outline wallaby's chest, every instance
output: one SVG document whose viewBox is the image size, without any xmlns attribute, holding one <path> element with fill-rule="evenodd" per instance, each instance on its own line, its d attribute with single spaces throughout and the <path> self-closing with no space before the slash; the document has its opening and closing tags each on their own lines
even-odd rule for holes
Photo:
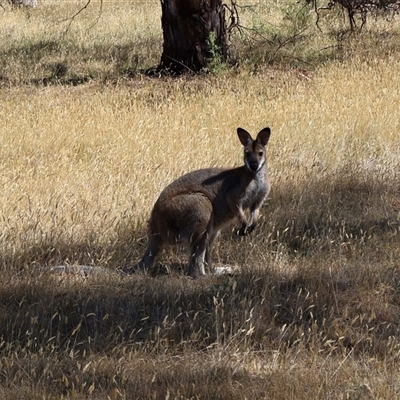
<svg viewBox="0 0 400 400">
<path fill-rule="evenodd" d="M 248 208 L 257 203 L 262 202 L 267 194 L 268 190 L 268 185 L 266 179 L 257 179 L 251 181 L 247 186 L 245 190 L 241 199 L 239 199 L 239 202 L 244 209 Z"/>
</svg>

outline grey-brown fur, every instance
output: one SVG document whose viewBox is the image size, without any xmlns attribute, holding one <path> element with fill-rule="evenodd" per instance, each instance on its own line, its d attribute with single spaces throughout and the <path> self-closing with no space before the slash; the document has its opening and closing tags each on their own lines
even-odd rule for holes
<svg viewBox="0 0 400 400">
<path fill-rule="evenodd" d="M 237 218 L 240 224 L 239 235 L 245 235 L 253 231 L 257 223 L 258 212 L 270 189 L 266 166 L 265 148 L 270 136 L 270 129 L 266 128 L 260 131 L 256 139 L 252 139 L 249 133 L 242 128 L 238 128 L 237 132 L 244 149 L 244 166 L 232 169 L 207 168 L 191 172 L 177 179 L 164 189 L 155 204 L 149 221 L 148 246 L 142 259 L 134 269 L 147 270 L 153 265 L 155 258 L 164 244 L 173 244 L 179 242 L 185 242 L 189 244 L 191 253 L 187 273 L 191 276 L 196 277 L 205 274 L 205 266 L 211 269 L 211 253 L 214 241 L 222 228 Z M 249 223 L 244 213 L 245 209 L 250 209 L 251 219 Z"/>
</svg>

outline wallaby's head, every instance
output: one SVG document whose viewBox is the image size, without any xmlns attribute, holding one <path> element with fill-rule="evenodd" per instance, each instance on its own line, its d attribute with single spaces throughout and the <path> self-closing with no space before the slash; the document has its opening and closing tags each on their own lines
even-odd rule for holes
<svg viewBox="0 0 400 400">
<path fill-rule="evenodd" d="M 237 131 L 238 136 L 241 142 L 244 147 L 244 159 L 245 165 L 249 171 L 254 172 L 254 173 L 260 170 L 265 164 L 266 160 L 265 151 L 265 147 L 268 142 L 271 132 L 268 127 L 261 130 L 258 134 L 256 139 L 254 140 L 248 132 L 242 128 L 238 128 Z"/>
</svg>

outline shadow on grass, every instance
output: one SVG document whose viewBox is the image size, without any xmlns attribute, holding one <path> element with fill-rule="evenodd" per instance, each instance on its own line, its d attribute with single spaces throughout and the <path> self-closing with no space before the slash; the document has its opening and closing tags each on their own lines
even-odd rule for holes
<svg viewBox="0 0 400 400">
<path fill-rule="evenodd" d="M 2 70 L 0 77 L 0 83 L 11 84 L 57 85 L 75 85 L 83 84 L 91 80 L 108 81 L 117 80 L 122 77 L 133 77 L 137 75 L 148 67 L 145 62 L 145 58 L 138 53 L 137 49 L 140 44 L 135 43 L 94 45 L 90 47 L 84 47 L 62 39 L 58 40 L 41 40 L 36 42 L 18 43 L 11 47 L 0 52 L 0 66 Z"/>
<path fill-rule="evenodd" d="M 80 351 L 106 351 L 116 346 L 126 346 L 151 352 L 182 351 L 186 348 L 201 350 L 217 345 L 259 348 L 295 346 L 300 341 L 304 347 L 318 344 L 322 349 L 329 339 L 330 350 L 356 347 L 375 356 L 383 356 L 382 343 L 399 336 L 400 328 L 397 316 L 400 309 L 400 281 L 394 260 L 398 255 L 400 185 L 395 179 L 379 180 L 344 172 L 339 178 L 327 177 L 310 183 L 308 187 L 289 185 L 276 188 L 261 230 L 274 230 L 265 245 L 264 235 L 258 234 L 252 240 L 262 243 L 265 254 L 263 268 L 246 267 L 238 276 L 212 276 L 193 281 L 180 273 L 155 277 L 139 274 L 126 277 L 108 276 L 72 282 L 53 276 L 41 274 L 41 267 L 69 262 L 76 264 L 102 265 L 111 269 L 132 265 L 139 259 L 144 246 L 134 243 L 136 232 L 128 227 L 117 229 L 118 234 L 107 243 L 90 234 L 84 243 L 50 241 L 37 245 L 26 243 L 24 249 L 15 249 L 11 255 L 0 255 L 3 268 L 18 271 L 25 271 L 0 285 L 0 338 L 9 350 L 23 348 L 33 351 L 46 348 Z M 280 257 L 268 257 L 279 249 L 281 254 L 286 248 L 296 272 L 288 273 L 281 269 Z M 353 254 L 347 258 L 343 247 L 353 249 Z M 381 253 L 375 246 L 386 243 Z M 236 251 L 238 255 L 245 243 L 241 242 Z"/>
<path fill-rule="evenodd" d="M 352 169 L 346 167 L 334 175 L 329 175 L 318 178 L 314 176 L 310 177 L 306 184 L 278 183 L 273 187 L 272 198 L 265 215 L 264 229 L 271 232 L 273 242 L 277 245 L 282 245 L 294 253 L 305 255 L 315 252 L 330 251 L 334 248 L 341 247 L 365 248 L 371 240 L 380 241 L 391 240 L 399 235 L 400 229 L 400 187 L 396 171 L 392 171 L 387 174 L 375 172 L 361 171 L 356 168 Z"/>
<path fill-rule="evenodd" d="M 22 42 L 17 42 L 0 52 L 0 85 L 23 84 L 46 85 L 80 85 L 92 80 L 113 82 L 123 78 L 132 78 L 142 74 L 158 77 L 163 77 L 157 71 L 157 66 L 161 53 L 160 37 L 143 38 L 143 42 L 125 43 L 97 43 L 90 46 L 84 46 L 62 38 Z M 386 30 L 382 32 L 367 32 L 354 37 L 331 32 L 331 36 L 336 37 L 337 44 L 320 49 L 308 49 L 300 44 L 307 41 L 308 35 L 295 35 L 289 38 L 250 42 L 244 43 L 241 38 L 233 47 L 230 63 L 236 66 L 243 60 L 247 60 L 245 66 L 257 69 L 268 64 L 283 68 L 304 67 L 312 69 L 338 59 L 346 60 L 354 54 L 371 59 L 371 52 L 375 52 L 377 58 L 398 53 L 398 44 L 399 34 L 395 31 Z M 149 55 L 149 48 L 153 52 L 160 51 L 159 55 Z"/>
<path fill-rule="evenodd" d="M 219 346 L 244 351 L 249 348 L 260 352 L 272 348 L 283 350 L 300 344 L 305 348 L 312 347 L 331 352 L 352 348 L 361 353 L 369 353 L 375 357 L 384 357 L 388 349 L 387 345 L 394 338 L 400 339 L 400 327 L 397 316 L 400 309 L 400 289 L 398 273 L 393 269 L 352 263 L 333 273 L 320 265 L 288 277 L 274 269 L 250 271 L 234 277 L 209 277 L 195 281 L 179 276 L 172 276 L 155 278 L 139 275 L 123 278 L 93 278 L 86 281 L 70 281 L 47 276 L 26 279 L 0 286 L 0 324 L 1 350 L 10 353 L 23 349 L 29 352 L 72 352 L 76 355 L 88 352 L 111 352 L 118 348 L 122 348 L 158 354 L 205 350 Z M 357 272 L 350 272 L 350 268 L 357 268 Z M 342 273 L 348 274 L 343 282 Z"/>
<path fill-rule="evenodd" d="M 239 238 L 227 228 L 222 235 L 222 241 L 233 244 L 233 251 L 238 254 L 247 247 L 247 242 L 259 243 L 267 254 L 272 251 L 287 251 L 289 255 L 297 257 L 312 257 L 317 254 L 325 256 L 345 248 L 364 251 L 368 249 L 375 251 L 378 244 L 385 242 L 389 245 L 397 240 L 400 232 L 400 185 L 393 170 L 390 176 L 363 175 L 355 171 L 345 170 L 334 176 L 329 175 L 308 180 L 307 184 L 288 182 L 274 184 L 269 203 L 264 207 L 259 227 L 247 238 Z M 96 232 L 88 232 L 85 238 L 78 241 L 72 236 L 68 237 L 61 232 L 52 232 L 38 239 L 20 238 L 20 247 L 14 247 L 12 252 L 0 254 L 0 261 L 3 269 L 17 272 L 27 268 L 36 271 L 43 267 L 65 264 L 98 265 L 112 270 L 128 269 L 136 264 L 143 255 L 147 243 L 145 227 L 135 227 L 128 221 L 122 221 L 107 238 Z M 182 248 L 174 248 L 159 257 L 159 263 L 176 266 L 171 269 L 184 269 L 186 255 Z"/>
</svg>

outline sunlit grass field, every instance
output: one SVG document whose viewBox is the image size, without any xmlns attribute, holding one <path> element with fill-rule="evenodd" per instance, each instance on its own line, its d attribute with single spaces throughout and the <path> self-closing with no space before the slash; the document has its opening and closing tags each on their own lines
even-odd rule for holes
<svg viewBox="0 0 400 400">
<path fill-rule="evenodd" d="M 248 38 L 233 37 L 233 50 L 239 62 L 199 76 L 151 78 L 141 72 L 157 64 L 162 47 L 159 2 L 115 2 L 93 3 L 72 21 L 59 22 L 75 14 L 84 4 L 44 2 L 35 10 L 3 10 L 1 27 L 0 120 L 0 399 L 400 399 L 400 273 L 400 88 L 399 21 L 371 20 L 364 31 L 354 35 L 344 34 L 345 22 L 340 19 L 334 31 L 333 16 L 322 22 L 323 34 L 312 22 L 301 41 L 279 47 L 279 41 L 252 46 Z M 235 130 L 240 126 L 255 134 L 267 125 L 273 130 L 268 149 L 268 166 L 272 190 L 262 210 L 260 224 L 250 237 L 238 238 L 228 228 L 218 240 L 213 257 L 215 264 L 237 267 L 237 275 L 190 280 L 183 273 L 187 256 L 183 248 L 166 249 L 157 264 L 173 267 L 168 276 L 157 270 L 147 275 L 122 276 L 117 270 L 135 265 L 146 247 L 146 222 L 159 192 L 176 177 L 194 169 L 212 166 L 236 166 L 242 163 L 242 149 Z M 290 38 L 279 9 L 259 2 L 257 12 L 243 9 L 243 22 L 272 37 L 277 33 Z M 50 268 L 61 265 L 99 266 L 102 273 L 86 275 L 50 273 Z M 302 29 L 290 19 L 291 29 Z"/>
</svg>

